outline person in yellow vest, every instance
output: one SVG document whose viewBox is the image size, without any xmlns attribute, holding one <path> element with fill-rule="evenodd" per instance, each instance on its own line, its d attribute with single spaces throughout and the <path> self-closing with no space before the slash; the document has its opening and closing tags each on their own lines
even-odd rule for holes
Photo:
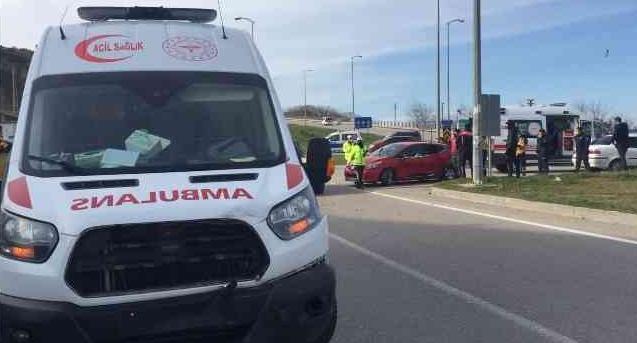
<svg viewBox="0 0 637 343">
<path fill-rule="evenodd" d="M 350 153 L 350 164 L 355 168 L 357 177 L 356 186 L 359 189 L 364 187 L 364 180 L 363 175 L 365 167 L 365 160 L 366 150 L 363 143 L 362 139 L 358 138 L 356 142 L 351 148 Z"/>
<path fill-rule="evenodd" d="M 517 142 L 516 151 L 515 170 L 516 168 L 516 177 L 519 178 L 521 174 L 526 176 L 526 151 L 528 144 L 528 138 L 524 135 L 520 135 Z"/>
<path fill-rule="evenodd" d="M 354 144 L 353 137 L 352 135 L 348 135 L 346 140 L 343 144 L 342 148 L 345 160 L 348 165 L 349 165 L 350 161 L 350 157 L 351 149 Z"/>
</svg>

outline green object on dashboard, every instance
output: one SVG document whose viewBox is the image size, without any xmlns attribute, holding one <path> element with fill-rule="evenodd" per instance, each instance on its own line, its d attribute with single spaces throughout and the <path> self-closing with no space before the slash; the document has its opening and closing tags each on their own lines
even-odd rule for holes
<svg viewBox="0 0 637 343">
<path fill-rule="evenodd" d="M 104 154 L 104 150 L 93 150 L 95 151 L 90 151 L 82 153 L 74 154 L 74 162 L 77 167 L 90 169 L 95 168 L 99 168 Z"/>
<path fill-rule="evenodd" d="M 143 129 L 138 129 L 133 132 L 125 141 L 126 150 L 140 153 L 145 158 L 150 158 L 156 155 L 165 149 L 170 145 L 171 141 L 162 137 L 154 135 Z"/>
</svg>

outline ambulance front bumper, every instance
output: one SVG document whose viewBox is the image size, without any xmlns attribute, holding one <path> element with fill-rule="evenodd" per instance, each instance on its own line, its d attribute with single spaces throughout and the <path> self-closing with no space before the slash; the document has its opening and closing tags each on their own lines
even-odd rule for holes
<svg viewBox="0 0 637 343">
<path fill-rule="evenodd" d="M 129 342 L 226 342 L 260 343 L 271 342 L 310 342 L 333 329 L 333 322 L 336 311 L 334 270 L 324 261 L 311 267 L 286 277 L 252 288 L 223 289 L 207 293 L 143 302 L 89 307 L 82 307 L 69 303 L 31 300 L 13 297 L 0 294 L 0 343 L 37 343 L 60 342 L 68 343 Z"/>
</svg>

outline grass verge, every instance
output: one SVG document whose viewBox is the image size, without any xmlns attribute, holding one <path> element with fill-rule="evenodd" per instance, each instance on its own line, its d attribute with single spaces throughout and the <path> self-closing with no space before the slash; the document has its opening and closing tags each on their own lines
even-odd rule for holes
<svg viewBox="0 0 637 343">
<path fill-rule="evenodd" d="M 447 181 L 440 184 L 442 188 L 453 190 L 508 197 L 527 200 L 615 211 L 637 214 L 637 170 L 629 173 L 586 173 L 555 176 L 531 176 L 518 179 L 502 177 L 492 178 L 483 186 L 477 187 L 467 186 L 467 180 L 461 179 Z"/>
</svg>

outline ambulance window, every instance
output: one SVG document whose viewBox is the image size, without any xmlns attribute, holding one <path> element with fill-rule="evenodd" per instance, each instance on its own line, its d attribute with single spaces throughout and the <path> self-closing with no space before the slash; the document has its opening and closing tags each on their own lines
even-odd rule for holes
<svg viewBox="0 0 637 343">
<path fill-rule="evenodd" d="M 541 128 L 542 130 L 542 122 L 539 120 L 519 120 L 514 122 L 518 130 L 519 134 L 524 135 L 528 138 L 536 138 L 538 135 Z"/>
<path fill-rule="evenodd" d="M 152 72 L 121 73 L 85 74 L 72 76 L 48 77 L 35 81 L 33 100 L 28 119 L 27 150 L 24 155 L 23 170 L 42 176 L 52 176 L 74 174 L 105 174 L 247 168 L 271 166 L 284 162 L 285 158 L 280 132 L 265 81 L 256 75 L 243 75 L 182 72 L 178 73 Z"/>
</svg>

